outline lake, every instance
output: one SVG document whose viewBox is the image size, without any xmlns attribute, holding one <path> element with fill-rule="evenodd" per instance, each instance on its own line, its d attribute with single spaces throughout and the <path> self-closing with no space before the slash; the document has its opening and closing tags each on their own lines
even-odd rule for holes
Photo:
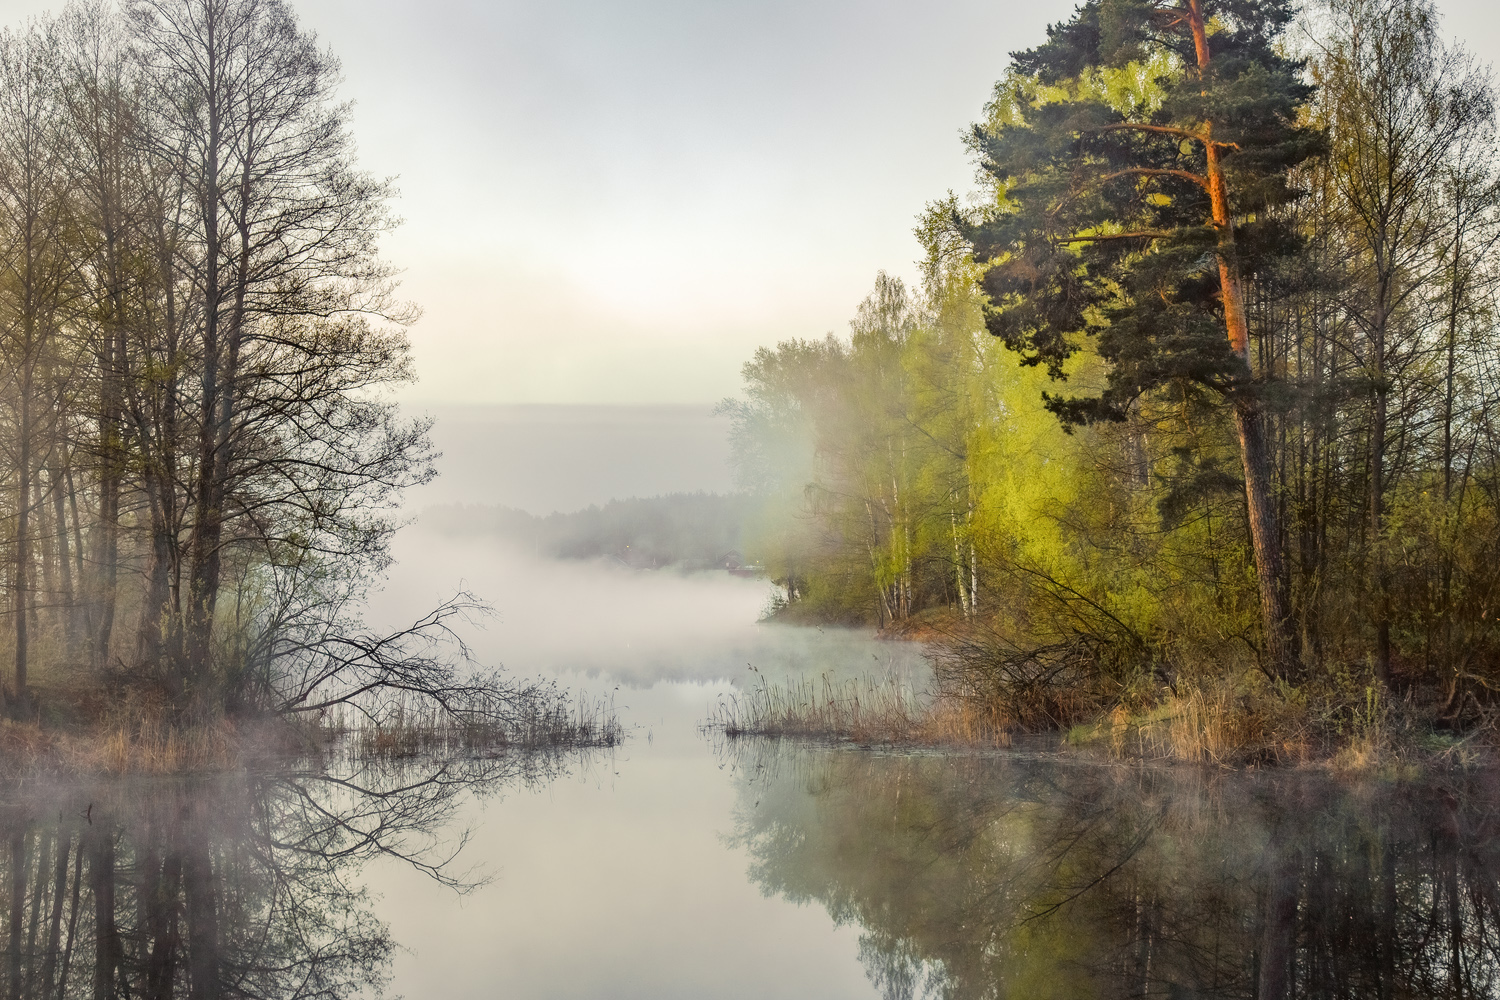
<svg viewBox="0 0 1500 1000">
<path fill-rule="evenodd" d="M 0 810 L 0 880 L 9 901 L 7 960 L 0 982 L 10 996 L 340 997 L 387 993 L 422 997 L 1476 997 L 1500 995 L 1500 786 L 1485 772 L 1416 785 L 1338 781 L 1321 774 L 1115 765 L 1036 749 L 944 754 L 722 739 L 700 728 L 713 706 L 752 674 L 921 674 L 920 649 L 849 631 L 756 625 L 768 591 L 763 581 L 537 560 L 485 538 L 439 536 L 416 525 L 397 540 L 398 570 L 372 607 L 376 618 L 398 624 L 460 584 L 493 600 L 499 615 L 468 633 L 477 658 L 612 699 L 630 737 L 615 752 L 427 761 L 371 761 L 340 753 L 281 772 L 20 790 Z"/>
</svg>

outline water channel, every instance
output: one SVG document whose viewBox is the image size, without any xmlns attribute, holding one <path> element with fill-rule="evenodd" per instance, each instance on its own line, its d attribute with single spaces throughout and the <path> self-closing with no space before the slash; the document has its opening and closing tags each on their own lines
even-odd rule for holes
<svg viewBox="0 0 1500 1000">
<path fill-rule="evenodd" d="M 493 599 L 501 616 L 469 636 L 479 658 L 612 697 L 631 737 L 612 754 L 395 764 L 342 759 L 292 772 L 22 791 L 0 809 L 3 886 L 10 888 L 8 967 L 0 973 L 12 996 L 177 996 L 216 967 L 219 990 L 191 996 L 342 997 L 388 992 L 412 998 L 941 997 L 1480 997 L 1500 995 L 1500 781 L 1481 773 L 1410 785 L 1281 772 L 1219 772 L 1092 763 L 1042 750 L 938 755 L 716 739 L 698 728 L 712 704 L 755 669 L 772 674 L 921 670 L 919 650 L 850 632 L 755 625 L 766 585 L 722 575 L 683 576 L 532 559 L 487 541 L 408 530 L 399 541 L 400 569 L 373 609 L 395 621 L 460 583 Z M 131 970 L 101 983 L 99 968 Z"/>
</svg>

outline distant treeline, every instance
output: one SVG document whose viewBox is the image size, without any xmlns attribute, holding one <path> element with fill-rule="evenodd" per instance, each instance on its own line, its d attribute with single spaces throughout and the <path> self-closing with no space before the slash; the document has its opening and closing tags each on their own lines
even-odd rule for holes
<svg viewBox="0 0 1500 1000">
<path fill-rule="evenodd" d="M 749 497 L 698 492 L 619 500 L 573 512 L 539 516 L 517 509 L 495 506 L 443 506 L 430 508 L 422 514 L 423 523 L 452 534 L 487 533 L 505 536 L 538 554 L 561 559 L 609 559 L 634 568 L 735 569 L 742 566 L 741 541 L 743 523 L 754 505 Z"/>
<path fill-rule="evenodd" d="M 1427 0 L 1087 1 L 1036 48 L 1017 53 L 969 140 L 983 186 L 971 197 L 934 201 L 917 231 L 926 255 L 918 288 L 882 275 L 845 336 L 762 348 L 744 368 L 746 399 L 729 402 L 741 487 L 764 500 L 746 551 L 766 564 L 799 617 L 898 624 L 927 621 L 964 634 L 954 649 L 970 692 L 1064 722 L 1117 705 L 1151 705 L 1161 691 L 1261 673 L 1275 690 L 1363 705 L 1367 689 L 1413 691 L 1448 723 L 1488 716 L 1500 681 L 1500 156 L 1491 72 L 1440 35 L 1437 11 Z"/>
</svg>

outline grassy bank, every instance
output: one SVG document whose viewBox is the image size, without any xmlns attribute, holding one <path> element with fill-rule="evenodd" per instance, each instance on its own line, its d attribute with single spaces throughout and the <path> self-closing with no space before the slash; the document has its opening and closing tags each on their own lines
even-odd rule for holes
<svg viewBox="0 0 1500 1000">
<path fill-rule="evenodd" d="M 24 720 L 0 718 L 0 778 L 198 774 L 283 765 L 340 748 L 361 758 L 388 760 L 578 750 L 617 746 L 625 736 L 611 701 L 574 698 L 548 685 L 525 688 L 503 713 L 466 711 L 413 696 L 363 704 L 351 702 L 317 714 L 225 713 L 195 720 L 173 712 L 159 699 L 139 689 L 105 690 L 95 687 L 48 685 L 37 688 L 37 713 Z"/>
<path fill-rule="evenodd" d="M 1435 706 L 1412 697 L 1393 698 L 1372 684 L 1357 691 L 1291 688 L 1249 673 L 1235 682 L 1135 690 L 1132 701 L 1100 702 L 1091 691 L 1033 685 L 1022 695 L 1019 683 L 1002 693 L 961 687 L 942 669 L 940 652 L 936 681 L 924 687 L 899 678 L 769 680 L 760 675 L 748 689 L 725 696 L 711 710 L 704 729 L 735 739 L 758 737 L 908 748 L 992 749 L 1010 747 L 1017 738 L 1040 738 L 1062 751 L 1107 759 L 1195 764 L 1219 767 L 1311 767 L 1358 771 L 1461 767 L 1500 763 L 1500 738 L 1487 720 L 1460 730 L 1443 727 Z"/>
</svg>

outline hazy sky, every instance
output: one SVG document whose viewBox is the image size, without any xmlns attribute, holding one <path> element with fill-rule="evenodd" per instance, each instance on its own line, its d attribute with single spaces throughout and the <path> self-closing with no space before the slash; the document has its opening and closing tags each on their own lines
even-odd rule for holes
<svg viewBox="0 0 1500 1000">
<path fill-rule="evenodd" d="M 1074 0 L 536 0 L 291 0 L 306 22 L 342 59 L 365 166 L 401 178 L 403 227 L 386 245 L 425 316 L 412 332 L 422 383 L 405 395 L 420 402 L 699 402 L 735 392 L 739 366 L 759 344 L 842 329 L 879 268 L 910 276 L 917 250 L 909 231 L 925 203 L 972 182 L 959 134 L 977 117 L 1010 52 L 1041 40 L 1045 23 L 1066 17 Z M 1445 28 L 1487 62 L 1500 55 L 1500 22 L 1491 0 L 1447 0 Z M 0 0 L 9 22 L 57 0 Z"/>
<path fill-rule="evenodd" d="M 364 158 L 370 168 L 400 175 L 406 227 L 387 245 L 426 316 L 413 332 L 423 381 L 411 398 L 447 402 L 683 402 L 716 399 L 737 390 L 739 365 L 762 343 L 842 329 L 880 267 L 908 273 L 918 252 L 909 233 L 924 203 L 971 179 L 959 132 L 977 116 L 1009 50 L 1033 40 L 1064 3 L 771 0 L 767 2 L 553 0 L 525 2 L 391 4 L 356 0 L 301 0 L 298 9 L 343 58 Z"/>
</svg>

